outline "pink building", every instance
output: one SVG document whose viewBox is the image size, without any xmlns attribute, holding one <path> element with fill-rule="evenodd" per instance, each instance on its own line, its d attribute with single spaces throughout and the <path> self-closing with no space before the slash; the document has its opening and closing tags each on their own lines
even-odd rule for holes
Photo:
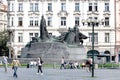
<svg viewBox="0 0 120 80">
<path fill-rule="evenodd" d="M 116 56 L 115 54 L 116 58 L 115 57 L 116 61 L 116 62 L 120 61 L 120 0 L 115 0 L 116 2 L 115 1 L 116 6 L 115 4 L 116 8 L 115 12 L 116 14 L 115 13 L 116 17 L 115 15 L 116 20 L 115 18 L 116 22 L 115 20 L 116 24 L 116 51 L 115 49 Z"/>
</svg>

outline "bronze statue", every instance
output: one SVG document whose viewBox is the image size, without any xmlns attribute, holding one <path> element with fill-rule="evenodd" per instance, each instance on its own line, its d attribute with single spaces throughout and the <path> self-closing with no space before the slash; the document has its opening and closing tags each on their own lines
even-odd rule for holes
<svg viewBox="0 0 120 80">
<path fill-rule="evenodd" d="M 49 40 L 49 35 L 47 30 L 46 27 L 46 21 L 44 17 L 45 16 L 42 16 L 40 24 L 40 39 L 43 41 L 47 40 L 48 38 Z"/>
<path fill-rule="evenodd" d="M 68 32 L 66 32 L 62 33 L 58 38 L 57 36 L 57 41 L 62 42 L 66 42 L 68 44 L 75 44 L 75 43 L 79 44 L 79 43 L 83 44 L 83 39 L 87 39 L 87 36 L 83 35 L 80 31 L 79 33 L 79 30 L 77 26 L 76 25 L 73 29 L 71 28 L 68 29 Z"/>
</svg>

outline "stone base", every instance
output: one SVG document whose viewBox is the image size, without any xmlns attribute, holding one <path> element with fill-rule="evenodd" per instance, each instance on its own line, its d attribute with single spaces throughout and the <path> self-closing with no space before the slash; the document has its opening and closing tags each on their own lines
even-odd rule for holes
<svg viewBox="0 0 120 80">
<path fill-rule="evenodd" d="M 63 43 L 53 42 L 55 43 L 44 42 L 46 43 L 42 42 L 35 42 L 37 43 L 33 43 L 29 49 L 25 48 L 23 49 L 22 54 L 27 54 L 26 53 L 28 54 L 26 56 L 24 55 L 24 57 L 35 58 L 39 57 L 40 56 L 44 58 L 57 58 L 55 59 L 60 58 L 63 56 L 66 58 L 68 58 L 69 54 L 69 52 L 67 50 L 67 46 Z"/>
<path fill-rule="evenodd" d="M 22 49 L 22 52 L 21 57 L 34 58 L 36 58 L 40 56 L 43 58 L 47 59 L 47 58 L 49 59 L 60 60 L 63 55 L 65 57 L 65 59 L 72 60 L 77 60 L 86 59 L 86 55 L 84 47 L 82 45 L 74 48 L 70 47 L 69 48 L 66 44 L 57 42 L 44 42 L 46 43 L 42 42 L 38 42 L 31 44 L 31 47 L 29 48 L 26 47 Z"/>
</svg>

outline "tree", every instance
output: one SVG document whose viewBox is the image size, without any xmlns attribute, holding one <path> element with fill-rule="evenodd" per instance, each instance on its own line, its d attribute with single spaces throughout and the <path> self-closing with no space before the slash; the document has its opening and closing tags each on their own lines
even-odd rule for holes
<svg viewBox="0 0 120 80">
<path fill-rule="evenodd" d="M 4 56 L 2 55 L 7 56 L 8 56 L 9 52 L 9 50 L 7 46 L 6 45 L 9 38 L 7 31 L 1 31 L 0 34 L 0 56 Z"/>
</svg>

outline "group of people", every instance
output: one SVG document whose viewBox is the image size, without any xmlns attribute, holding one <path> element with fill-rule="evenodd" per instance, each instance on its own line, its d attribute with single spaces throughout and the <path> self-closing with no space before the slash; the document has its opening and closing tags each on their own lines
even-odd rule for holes
<svg viewBox="0 0 120 80">
<path fill-rule="evenodd" d="M 65 62 L 64 57 L 62 57 L 61 62 L 60 70 L 61 69 L 69 69 L 67 68 L 72 69 L 76 68 L 74 69 L 78 68 L 76 69 L 80 68 L 79 64 L 76 60 L 73 64 L 72 62 L 66 63 L 66 60 Z M 92 59 L 90 58 L 89 57 L 86 61 L 81 64 L 81 66 L 82 68 L 88 70 L 86 71 L 91 72 L 92 68 Z"/>
<path fill-rule="evenodd" d="M 20 64 L 19 60 L 15 59 L 14 58 L 11 64 L 13 71 L 14 69 L 13 77 L 17 77 L 17 69 Z M 8 62 L 6 55 L 5 57 L 4 55 L 2 61 L 5 71 L 6 72 L 7 72 Z"/>
<path fill-rule="evenodd" d="M 60 69 L 64 68 L 65 69 L 78 69 L 79 68 L 79 64 L 76 60 L 73 64 L 73 62 L 68 62 L 68 63 L 64 60 L 64 56 L 63 58 L 62 56 Z"/>
<path fill-rule="evenodd" d="M 17 71 L 19 65 L 20 66 L 21 65 L 19 60 L 16 58 L 14 60 L 13 58 L 11 65 L 14 72 L 13 73 L 13 77 L 17 77 L 16 78 L 18 77 Z M 40 71 L 42 76 L 43 74 L 42 67 L 43 61 L 41 57 L 40 56 L 37 60 L 37 68 L 38 66 L 37 71 L 37 73 L 38 75 Z M 4 55 L 2 61 L 5 71 L 6 72 L 7 72 L 8 62 L 6 55 L 5 57 Z"/>
<path fill-rule="evenodd" d="M 17 72 L 18 66 L 20 66 L 21 65 L 19 60 L 15 58 L 14 60 L 13 58 L 11 65 L 14 72 L 13 73 L 13 77 L 17 77 L 16 78 L 18 77 Z M 42 67 L 43 61 L 41 57 L 40 56 L 37 60 L 37 73 L 35 74 L 39 74 L 41 71 L 41 75 L 43 75 Z M 92 63 L 92 59 L 90 58 L 87 60 L 86 61 L 84 64 L 82 62 L 82 68 L 87 67 L 88 67 L 88 71 L 92 72 L 91 71 Z M 2 61 L 5 71 L 6 73 L 7 71 L 7 63 L 8 65 L 7 57 L 5 56 L 3 56 L 3 60 Z M 77 68 L 79 68 L 79 65 L 77 61 L 74 63 L 69 63 L 69 65 L 70 69 Z M 68 68 L 66 66 L 67 63 L 65 62 L 64 57 L 62 57 L 61 62 L 61 64 L 60 69 L 64 68 L 64 69 Z"/>
<path fill-rule="evenodd" d="M 83 68 L 81 69 L 85 69 L 89 72 L 91 72 L 92 68 L 92 63 L 93 65 L 92 60 L 91 58 L 87 58 L 89 59 L 87 60 L 84 62 L 83 62 L 81 67 Z"/>
</svg>

